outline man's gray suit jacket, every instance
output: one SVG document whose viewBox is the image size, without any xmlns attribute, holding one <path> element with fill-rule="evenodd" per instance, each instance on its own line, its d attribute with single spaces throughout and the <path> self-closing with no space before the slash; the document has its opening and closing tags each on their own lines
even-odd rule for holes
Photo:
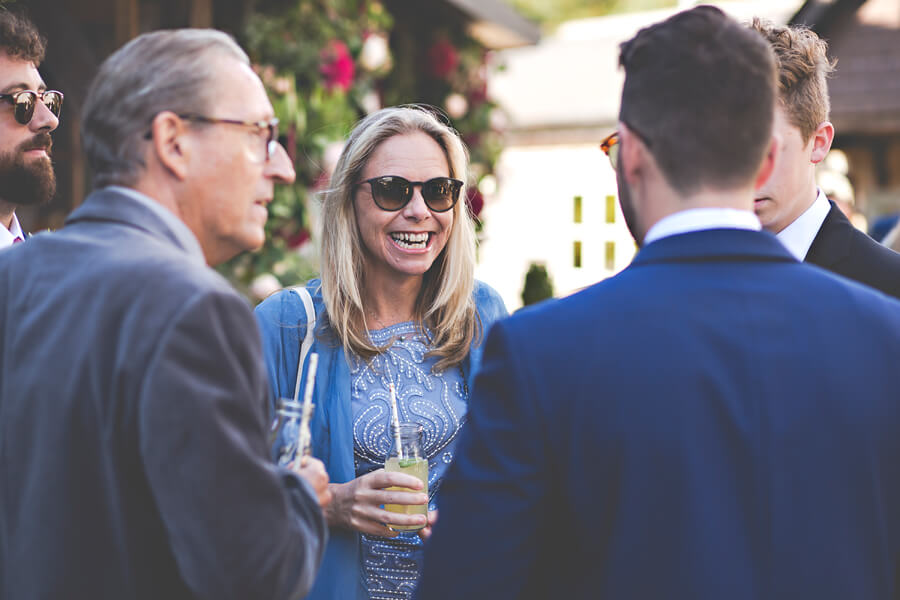
<svg viewBox="0 0 900 600">
<path fill-rule="evenodd" d="M 327 527 L 309 483 L 269 462 L 267 443 L 267 384 L 257 327 L 248 305 L 221 276 L 205 265 L 197 240 L 184 225 L 151 201 L 108 189 L 93 193 L 59 232 L 43 234 L 0 254 L 0 600 L 67 598 L 101 599 L 283 599 L 301 597 L 311 585 L 324 548 Z"/>
</svg>

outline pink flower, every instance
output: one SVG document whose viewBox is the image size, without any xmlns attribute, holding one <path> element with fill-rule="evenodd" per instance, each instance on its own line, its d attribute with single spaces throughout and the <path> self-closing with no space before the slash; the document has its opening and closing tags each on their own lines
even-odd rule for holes
<svg viewBox="0 0 900 600">
<path fill-rule="evenodd" d="M 459 56 L 456 48 L 446 38 L 440 38 L 428 49 L 428 61 L 431 74 L 437 78 L 444 78 L 451 74 L 457 67 L 459 63 Z"/>
<path fill-rule="evenodd" d="M 345 43 L 339 40 L 331 40 L 321 53 L 322 63 L 320 67 L 320 71 L 325 81 L 326 88 L 330 90 L 337 88 L 347 91 L 353 84 L 355 73 L 355 66 L 353 60 Z"/>
</svg>

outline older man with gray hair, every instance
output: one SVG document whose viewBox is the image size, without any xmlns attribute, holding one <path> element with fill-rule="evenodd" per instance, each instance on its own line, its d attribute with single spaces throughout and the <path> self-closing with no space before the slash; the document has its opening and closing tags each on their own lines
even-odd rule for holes
<svg viewBox="0 0 900 600">
<path fill-rule="evenodd" d="M 84 104 L 83 127 L 85 147 L 98 189 L 70 216 L 63 231 L 42 235 L 0 255 L 0 599 L 59 598 L 111 599 L 295 599 L 308 591 L 324 551 L 326 531 L 321 508 L 330 499 L 324 467 L 313 458 L 294 470 L 278 468 L 269 461 L 266 427 L 267 386 L 257 326 L 245 301 L 210 267 L 263 243 L 267 208 L 276 183 L 292 183 L 295 171 L 278 141 L 272 106 L 245 53 L 224 33 L 199 29 L 146 33 L 119 50 L 103 64 Z"/>
</svg>

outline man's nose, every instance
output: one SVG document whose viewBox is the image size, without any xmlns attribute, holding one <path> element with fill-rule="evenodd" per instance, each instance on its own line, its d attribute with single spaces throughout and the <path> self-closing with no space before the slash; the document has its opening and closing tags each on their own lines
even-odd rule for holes
<svg viewBox="0 0 900 600">
<path fill-rule="evenodd" d="M 40 99 L 36 99 L 36 104 L 32 118 L 29 124 L 30 129 L 37 132 L 44 131 L 48 132 L 53 131 L 59 126 L 59 119 Z"/>
<path fill-rule="evenodd" d="M 296 175 L 295 170 L 286 151 L 280 143 L 276 143 L 276 149 L 272 156 L 267 160 L 264 172 L 265 176 L 272 179 L 276 182 L 282 184 L 291 184 L 295 181 Z"/>
</svg>

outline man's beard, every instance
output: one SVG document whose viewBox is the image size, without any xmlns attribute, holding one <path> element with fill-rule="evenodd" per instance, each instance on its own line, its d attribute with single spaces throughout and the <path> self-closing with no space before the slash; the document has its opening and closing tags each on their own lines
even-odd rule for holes
<svg viewBox="0 0 900 600">
<path fill-rule="evenodd" d="M 622 166 L 621 151 L 616 171 L 617 179 L 617 185 L 620 204 L 626 224 L 638 247 L 642 247 L 644 236 L 646 232 L 642 231 L 638 223 L 638 217 L 632 200 L 630 188 L 628 186 Z"/>
<path fill-rule="evenodd" d="M 41 133 L 21 144 L 13 152 L 0 154 L 0 199 L 15 205 L 32 205 L 46 203 L 53 197 L 56 189 L 56 182 L 52 164 L 49 158 L 42 158 L 26 162 L 25 152 L 35 149 L 45 149 L 49 156 L 52 142 L 49 133 Z"/>
</svg>

